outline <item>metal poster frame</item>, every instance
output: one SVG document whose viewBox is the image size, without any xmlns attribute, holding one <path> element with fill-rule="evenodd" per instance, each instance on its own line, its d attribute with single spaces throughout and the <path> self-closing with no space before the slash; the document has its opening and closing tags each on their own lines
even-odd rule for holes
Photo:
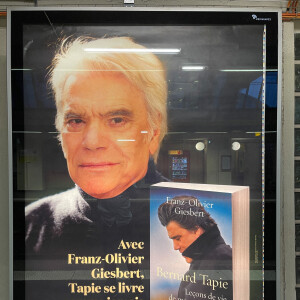
<svg viewBox="0 0 300 300">
<path fill-rule="evenodd" d="M 81 11 L 86 17 L 89 12 L 94 14 L 98 13 L 107 14 L 108 18 L 105 22 L 100 22 L 96 24 L 98 26 L 119 26 L 140 25 L 141 20 L 137 18 L 137 23 L 128 21 L 129 14 L 138 16 L 144 13 L 146 17 L 146 23 L 141 25 L 154 26 L 187 26 L 192 24 L 186 21 L 187 13 L 208 13 L 211 17 L 215 13 L 220 15 L 227 13 L 229 20 L 227 24 L 231 26 L 238 25 L 246 25 L 250 28 L 255 22 L 263 28 L 262 45 L 262 85 L 261 98 L 256 99 L 262 102 L 261 115 L 262 124 L 260 133 L 252 132 L 261 136 L 262 142 L 261 158 L 262 170 L 262 188 L 261 192 L 262 206 L 262 260 L 262 278 L 266 279 L 268 272 L 274 271 L 265 270 L 264 261 L 264 251 L 265 219 L 269 227 L 271 217 L 265 207 L 264 196 L 266 186 L 265 177 L 269 170 L 264 167 L 268 162 L 265 157 L 276 150 L 277 154 L 276 158 L 270 158 L 272 162 L 276 161 L 276 202 L 274 208 L 272 205 L 272 212 L 276 211 L 276 221 L 273 214 L 273 224 L 276 224 L 276 233 L 266 232 L 267 236 L 271 235 L 276 237 L 276 299 L 280 299 L 280 284 L 281 280 L 280 257 L 280 179 L 281 127 L 281 96 L 282 64 L 281 60 L 282 54 L 282 37 L 281 10 L 272 9 L 218 8 L 186 8 L 182 7 L 178 8 L 110 7 L 93 7 L 93 11 L 90 7 L 38 7 L 34 8 L 24 7 L 9 9 L 7 13 L 8 18 L 7 29 L 7 60 L 8 108 L 9 123 L 8 125 L 9 147 L 9 203 L 10 213 L 9 217 L 10 274 L 10 300 L 14 300 L 14 289 L 16 289 L 16 284 L 14 278 L 25 278 L 26 270 L 24 266 L 24 272 L 18 271 L 14 273 L 14 267 L 15 263 L 14 254 L 14 227 L 13 222 L 16 217 L 14 211 L 14 191 L 17 189 L 22 190 L 22 184 L 16 188 L 16 182 L 13 178 L 16 171 L 16 156 L 13 141 L 14 126 L 13 113 L 14 115 L 13 101 L 15 90 L 15 80 L 12 76 L 12 71 L 14 63 L 12 55 L 12 44 L 16 42 L 14 35 L 17 27 L 14 22 L 19 18 L 18 29 L 25 24 L 21 14 L 27 15 L 26 23 L 28 21 L 28 13 L 32 12 L 34 16 L 39 12 L 49 13 L 53 12 L 58 15 L 63 12 L 65 12 L 70 26 L 74 26 L 69 18 L 72 13 L 78 17 Z M 220 155 L 220 159 L 217 163 L 216 168 L 227 174 L 231 173 L 235 167 L 237 179 L 241 172 L 244 172 L 243 160 L 243 156 L 233 156 L 237 153 L 233 152 L 232 156 L 227 153 Z M 208 133 L 202 132 L 201 146 L 201 150 L 197 149 L 199 152 L 205 148 L 201 157 L 202 168 L 206 168 L 207 148 L 212 141 L 209 137 Z M 265 102 L 271 93 L 278 99 L 273 103 L 276 110 L 276 123 L 270 119 L 273 115 L 265 111 Z M 268 45 L 271 39 L 268 35 L 268 29 L 271 23 L 277 34 L 274 38 L 277 42 L 275 46 L 277 53 L 269 53 Z M 270 131 L 270 127 L 275 140 L 273 147 L 266 149 L 265 144 L 265 133 Z M 172 168 L 168 164 L 166 151 L 165 162 L 160 161 L 161 167 L 160 171 L 165 177 Z M 276 90 L 266 86 L 267 76 L 273 72 L 275 75 L 273 79 L 277 87 Z M 206 24 L 199 21 L 199 26 L 222 25 L 222 20 L 220 21 L 215 15 L 215 19 Z M 180 18 L 177 23 L 174 18 L 169 22 L 161 19 L 163 14 L 170 16 L 177 14 Z M 195 182 L 208 183 L 215 183 L 212 179 L 208 179 L 206 172 L 200 179 L 195 180 Z M 240 24 L 236 21 L 231 23 L 230 17 L 237 18 L 237 14 L 248 14 L 248 19 L 241 17 Z M 265 291 L 265 284 L 263 280 L 262 285 L 262 295 L 261 299 L 268 299 L 270 290 Z M 116 14 L 122 17 L 121 21 L 106 21 Z M 244 153 L 246 153 L 245 149 L 251 147 L 246 137 L 244 140 L 245 145 Z M 190 174 L 183 179 L 177 182 L 190 182 Z M 248 97 L 249 91 L 239 91 L 243 97 Z M 174 145 L 170 144 L 169 150 L 178 151 Z M 238 140 L 233 134 L 231 143 Z M 273 60 L 275 68 L 268 62 Z M 77 18 L 74 23 L 80 27 Z M 25 127 L 19 133 L 24 135 Z M 189 153 L 189 161 L 194 158 Z M 190 166 L 188 166 L 188 173 L 192 172 Z M 151 13 L 154 19 L 149 22 Z M 24 300 L 31 300 L 31 299 L 24 296 Z M 35 190 L 43 189 L 42 185 Z M 49 19 L 49 24 L 53 27 L 54 26 Z M 96 25 L 91 21 L 88 25 Z M 37 25 L 34 20 L 34 17 L 32 24 Z M 181 133 L 186 134 L 184 128 Z M 26 265 L 26 258 L 22 264 Z M 217 183 L 222 182 L 222 177 Z M 236 186 L 239 181 L 234 181 Z M 270 20 L 276 17 L 276 21 Z M 25 41 L 19 40 L 19 44 Z M 72 300 L 73 295 L 69 294 Z M 192 87 L 187 85 L 187 89 Z M 122 20 L 126 21 L 123 25 Z M 23 110 L 23 119 L 25 114 Z M 225 174 L 219 174 L 220 177 Z"/>
</svg>

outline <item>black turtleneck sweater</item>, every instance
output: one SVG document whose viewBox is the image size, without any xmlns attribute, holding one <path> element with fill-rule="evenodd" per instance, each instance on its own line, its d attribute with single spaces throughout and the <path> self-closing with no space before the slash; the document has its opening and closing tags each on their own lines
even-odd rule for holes
<svg viewBox="0 0 300 300">
<path fill-rule="evenodd" d="M 83 299 L 83 295 L 72 295 L 67 285 L 70 282 L 81 282 L 85 279 L 85 284 L 107 285 L 116 284 L 116 280 L 111 279 L 98 281 L 91 278 L 90 273 L 93 268 L 103 268 L 107 271 L 116 269 L 116 267 L 126 270 L 149 270 L 150 250 L 149 188 L 151 184 L 167 180 L 156 171 L 153 161 L 149 161 L 148 171 L 142 182 L 138 182 L 116 197 L 108 199 L 97 199 L 92 197 L 76 186 L 76 187 L 68 191 L 41 199 L 26 207 L 25 212 L 26 230 L 25 234 L 26 254 L 26 271 L 46 271 L 46 273 L 40 273 L 41 278 L 26 281 L 27 299 L 33 300 L 38 299 L 48 300 L 53 299 L 57 300 L 64 299 Z M 126 264 L 116 265 L 103 262 L 99 265 L 93 265 L 67 264 L 68 253 L 78 256 L 103 256 L 118 253 L 125 256 L 131 253 L 132 256 L 144 256 L 142 265 Z M 126 250 L 117 248 L 122 240 L 126 242 L 144 242 L 144 249 Z M 140 280 L 132 279 L 129 284 L 142 284 L 146 287 L 142 299 L 149 299 L 149 279 Z M 105 299 L 109 296 L 113 299 L 114 295 L 118 299 L 132 299 L 132 295 L 128 294 L 124 295 L 106 294 Z M 43 276 L 49 276 L 49 271 L 55 271 L 52 276 L 58 276 L 49 280 L 44 280 Z M 78 275 L 78 279 L 74 280 L 73 276 L 82 270 L 86 271 L 87 275 Z M 99 299 L 104 299 L 104 294 L 98 294 Z M 84 299 L 94 299 L 95 294 Z"/>
<path fill-rule="evenodd" d="M 193 299 L 213 299 L 217 299 L 222 296 L 228 300 L 233 300 L 232 287 L 232 251 L 231 247 L 227 245 L 221 235 L 217 225 L 216 225 L 207 230 L 182 253 L 183 256 L 192 258 L 189 270 L 185 275 L 195 275 L 196 281 L 195 283 L 190 281 L 182 281 L 179 288 L 178 294 L 178 298 L 188 300 Z M 228 282 L 224 285 L 228 288 L 215 287 L 214 291 L 208 280 L 217 280 L 223 282 Z M 217 298 L 208 297 L 211 294 Z M 200 294 L 206 294 L 202 298 Z"/>
</svg>

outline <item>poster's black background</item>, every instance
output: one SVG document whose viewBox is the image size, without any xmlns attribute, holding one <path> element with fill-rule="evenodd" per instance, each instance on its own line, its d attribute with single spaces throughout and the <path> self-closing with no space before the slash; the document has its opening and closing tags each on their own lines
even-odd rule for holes
<svg viewBox="0 0 300 300">
<path fill-rule="evenodd" d="M 14 157 L 17 157 L 17 142 L 21 149 L 24 142 L 23 131 L 40 131 L 42 140 L 46 143 L 49 139 L 49 132 L 55 132 L 54 124 L 48 120 L 54 120 L 55 110 L 51 95 L 45 87 L 40 87 L 43 100 L 31 105 L 28 101 L 28 94 L 24 93 L 24 87 L 32 80 L 25 75 L 26 63 L 24 59 L 26 55 L 26 45 L 30 47 L 30 41 L 26 41 L 26 34 L 31 26 L 44 26 L 48 32 L 52 30 L 52 42 L 69 34 L 68 27 L 95 26 L 208 26 L 214 25 L 218 27 L 220 32 L 226 34 L 226 25 L 240 26 L 244 25 L 259 26 L 266 25 L 267 30 L 266 43 L 266 65 L 267 69 L 266 92 L 267 96 L 265 121 L 266 126 L 265 147 L 265 244 L 264 255 L 266 275 L 271 274 L 265 282 L 265 299 L 275 299 L 276 293 L 275 269 L 276 265 L 276 153 L 277 109 L 276 94 L 273 87 L 277 85 L 278 76 L 276 71 L 278 67 L 278 24 L 277 13 L 259 12 L 217 12 L 141 11 L 48 11 L 11 11 L 11 69 L 16 70 L 11 72 L 12 92 L 12 127 L 15 137 L 13 141 Z M 207 110 L 197 106 L 189 108 L 195 110 L 197 118 L 191 115 L 190 122 L 173 122 L 169 129 L 174 132 L 179 131 L 186 132 L 207 131 L 207 121 L 211 125 L 209 130 L 213 132 L 224 131 L 260 131 L 260 122 L 256 119 L 262 109 L 258 104 L 257 109 L 232 111 L 230 105 L 231 97 L 227 95 L 223 98 L 219 98 L 218 109 L 207 104 Z M 17 188 L 17 162 L 14 158 L 14 228 L 24 228 L 24 213 L 25 199 L 31 193 Z M 24 233 L 14 230 L 14 270 L 24 270 Z M 255 80 L 257 75 L 239 73 L 225 79 L 227 85 L 231 83 L 234 91 L 234 82 L 240 82 L 243 76 L 253 76 L 248 81 Z M 14 284 L 14 299 L 22 299 L 25 293 L 22 281 L 16 280 Z M 170 121 L 179 119 L 176 108 L 186 109 L 175 99 L 169 110 Z M 53 142 L 44 153 L 45 158 L 50 157 L 52 153 L 59 153 L 59 145 Z M 41 58 L 39 48 L 32 45 L 34 50 L 31 54 L 37 62 Z M 49 163 L 59 166 L 64 165 L 64 160 L 62 154 L 58 154 L 56 162 Z M 54 42 L 48 44 L 49 53 L 53 53 L 57 47 Z M 234 65 L 233 61 L 228 57 L 228 62 L 224 64 L 223 68 Z M 224 54 L 224 49 L 218 49 L 214 55 L 220 56 Z M 213 79 L 215 70 L 211 67 L 208 79 Z M 41 65 L 43 77 L 48 73 L 46 66 Z M 244 46 L 251 36 L 244 36 Z M 252 125 L 242 115 L 254 120 Z M 232 120 L 224 125 L 227 115 Z M 210 103 L 203 95 L 202 103 Z M 31 99 L 38 99 L 41 95 L 36 95 Z M 216 114 L 212 123 L 212 111 Z M 52 188 L 51 193 L 56 192 L 55 188 Z M 55 140 L 55 134 L 50 138 Z M 44 114 L 39 113 L 41 108 Z M 257 20 L 260 18 L 268 20 Z M 201 76 L 200 80 L 205 80 Z M 274 280 L 269 279 L 273 276 Z M 249 116 L 252 112 L 253 116 Z"/>
</svg>

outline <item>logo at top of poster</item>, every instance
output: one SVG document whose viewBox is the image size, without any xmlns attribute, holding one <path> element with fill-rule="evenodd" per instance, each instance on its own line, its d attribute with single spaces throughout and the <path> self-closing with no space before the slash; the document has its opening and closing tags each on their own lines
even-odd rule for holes
<svg viewBox="0 0 300 300">
<path fill-rule="evenodd" d="M 271 21 L 271 18 L 258 18 L 256 14 L 252 14 L 252 15 L 253 20 L 262 21 Z"/>
</svg>

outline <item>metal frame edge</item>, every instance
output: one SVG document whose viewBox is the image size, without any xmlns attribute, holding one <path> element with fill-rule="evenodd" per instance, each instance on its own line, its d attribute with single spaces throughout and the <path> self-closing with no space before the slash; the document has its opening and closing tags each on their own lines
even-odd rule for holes
<svg viewBox="0 0 300 300">
<path fill-rule="evenodd" d="M 8 9 L 11 11 L 46 11 L 51 10 L 62 11 L 66 10 L 71 11 L 87 11 L 91 10 L 95 11 L 209 11 L 220 11 L 245 12 L 249 11 L 262 12 L 277 12 L 281 15 L 282 9 L 262 7 L 228 7 L 224 6 L 224 7 L 188 7 L 159 7 L 161 6 L 153 7 L 117 7 L 113 6 L 109 7 L 109 6 L 104 7 L 100 6 L 93 7 L 83 6 L 76 6 L 78 7 L 70 6 L 59 6 L 61 7 L 53 6 L 48 6 L 42 7 L 44 6 L 35 7 L 22 6 L 18 7 L 12 7 Z"/>
<path fill-rule="evenodd" d="M 11 89 L 11 51 L 10 53 L 11 47 L 11 13 L 12 9 L 8 7 L 7 12 L 7 102 L 8 124 L 8 165 L 9 187 L 9 196 L 8 201 L 9 199 L 9 299 L 13 300 L 13 181 L 12 183 L 13 178 L 12 159 L 13 159 L 12 154 L 12 124 Z"/>
<path fill-rule="evenodd" d="M 280 164 L 281 154 L 281 139 L 282 125 L 281 127 L 282 109 L 281 107 L 282 103 L 282 41 L 282 12 L 280 9 L 278 12 L 278 74 L 277 97 L 277 144 L 276 167 L 276 299 L 279 300 L 281 299 L 281 292 L 284 285 L 284 282 L 281 281 L 282 276 L 281 271 L 281 213 L 281 168 Z"/>
</svg>

